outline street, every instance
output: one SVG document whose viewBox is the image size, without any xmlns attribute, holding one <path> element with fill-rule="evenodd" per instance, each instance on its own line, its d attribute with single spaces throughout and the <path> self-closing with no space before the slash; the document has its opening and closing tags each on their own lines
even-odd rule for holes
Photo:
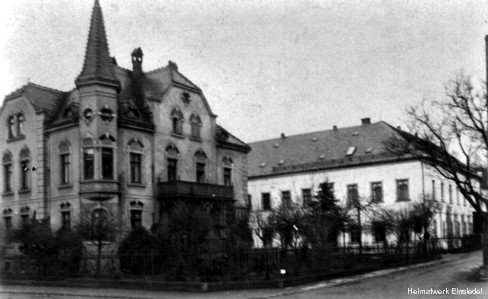
<svg viewBox="0 0 488 299">
<path fill-rule="evenodd" d="M 424 267 L 419 267 L 399 272 L 390 270 L 381 271 L 377 273 L 361 275 L 357 277 L 321 282 L 303 286 L 280 289 L 250 290 L 227 291 L 210 293 L 166 292 L 135 290 L 41 287 L 29 286 L 2 286 L 0 290 L 0 298 L 12 299 L 27 298 L 70 298 L 74 299 L 81 298 L 272 298 L 399 298 L 458 298 L 462 297 L 471 298 L 488 298 L 488 283 L 476 281 L 476 270 L 481 264 L 481 252 L 477 251 L 469 254 L 448 255 L 444 256 L 447 261 Z M 445 294 L 439 295 L 427 295 L 418 293 L 432 290 L 443 290 Z M 482 291 L 480 295 L 462 295 L 461 291 Z M 453 294 L 453 288 L 458 290 L 458 294 Z"/>
</svg>

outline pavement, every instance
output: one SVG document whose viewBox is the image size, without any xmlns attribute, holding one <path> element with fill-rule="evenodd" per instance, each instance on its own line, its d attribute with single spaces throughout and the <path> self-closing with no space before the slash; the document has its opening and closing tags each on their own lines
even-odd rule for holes
<svg viewBox="0 0 488 299">
<path fill-rule="evenodd" d="M 402 272 L 450 262 L 474 255 L 471 253 L 465 253 L 463 254 L 447 254 L 442 256 L 442 259 L 424 263 L 394 268 L 386 269 L 349 277 L 334 279 L 306 285 L 276 289 L 266 289 L 234 290 L 204 293 L 167 291 L 156 291 L 137 289 L 90 288 L 50 287 L 38 286 L 34 287 L 15 285 L 10 285 L 0 286 L 0 298 L 109 298 L 119 299 L 126 298 L 149 299 L 158 298 L 213 298 L 217 299 L 224 298 L 243 298 L 250 299 L 282 297 L 316 290 L 338 286 L 358 283 L 364 280 L 393 274 L 397 274 Z"/>
</svg>

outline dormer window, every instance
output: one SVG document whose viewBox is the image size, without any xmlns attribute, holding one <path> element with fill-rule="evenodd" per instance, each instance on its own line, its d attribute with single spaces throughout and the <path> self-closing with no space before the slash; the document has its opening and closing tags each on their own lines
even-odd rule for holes
<svg viewBox="0 0 488 299">
<path fill-rule="evenodd" d="M 24 124 L 25 118 L 23 114 L 18 114 L 17 117 L 17 136 L 23 136 L 25 134 L 24 129 Z"/>
<path fill-rule="evenodd" d="M 15 131 L 15 118 L 14 116 L 10 116 L 8 119 L 8 137 L 10 138 L 14 138 L 16 136 Z"/>
<path fill-rule="evenodd" d="M 351 156 L 355 153 L 356 149 L 356 147 L 352 146 L 350 147 L 349 147 L 346 154 L 347 156 Z"/>
</svg>

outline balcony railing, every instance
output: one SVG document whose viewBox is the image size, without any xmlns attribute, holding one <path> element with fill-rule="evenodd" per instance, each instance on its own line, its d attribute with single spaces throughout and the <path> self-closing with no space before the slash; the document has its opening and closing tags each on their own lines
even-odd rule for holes
<svg viewBox="0 0 488 299">
<path fill-rule="evenodd" d="M 181 181 L 176 181 L 172 182 L 160 182 L 158 185 L 158 197 L 161 198 L 180 197 L 209 199 L 213 198 L 218 199 L 232 200 L 234 198 L 233 187 L 231 186 L 226 186 L 211 184 Z"/>
</svg>

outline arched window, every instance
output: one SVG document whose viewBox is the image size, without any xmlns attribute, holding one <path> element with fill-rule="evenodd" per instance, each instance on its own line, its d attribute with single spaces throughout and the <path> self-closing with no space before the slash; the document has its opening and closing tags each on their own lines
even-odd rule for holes
<svg viewBox="0 0 488 299">
<path fill-rule="evenodd" d="M 183 123 L 183 119 L 184 121 L 183 115 L 179 109 L 180 108 L 175 108 L 171 113 L 170 117 L 172 120 L 172 132 L 175 134 L 182 135 L 183 133 L 183 127 L 182 129 Z"/>
<path fill-rule="evenodd" d="M 177 164 L 179 155 L 179 151 L 173 143 L 166 148 L 167 162 L 167 172 L 168 180 L 169 182 L 173 182 L 178 180 Z"/>
<path fill-rule="evenodd" d="M 196 114 L 192 114 L 190 118 L 191 128 L 191 137 L 199 139 L 201 138 L 201 131 L 202 123 L 200 117 Z"/>
<path fill-rule="evenodd" d="M 227 186 L 232 186 L 232 174 L 233 162 L 229 155 L 226 155 L 223 159 L 223 177 L 224 185 Z"/>
<path fill-rule="evenodd" d="M 142 163 L 143 153 L 144 147 L 141 141 L 134 137 L 129 143 L 129 161 L 130 179 L 130 183 L 141 184 L 142 182 Z"/>
<path fill-rule="evenodd" d="M 25 134 L 24 130 L 24 126 L 25 118 L 23 114 L 21 113 L 17 115 L 17 136 L 23 136 Z"/>
<path fill-rule="evenodd" d="M 195 154 L 196 166 L 196 182 L 199 183 L 205 183 L 205 173 L 206 159 L 207 157 L 203 150 L 199 149 Z"/>
<path fill-rule="evenodd" d="M 60 183 L 61 185 L 65 185 L 70 184 L 71 171 L 70 154 L 70 145 L 68 141 L 64 141 L 59 144 L 60 165 Z"/>
<path fill-rule="evenodd" d="M 10 116 L 8 119 L 8 138 L 14 138 L 16 135 L 16 121 L 14 116 Z"/>
<path fill-rule="evenodd" d="M 3 156 L 4 176 L 4 187 L 3 192 L 6 193 L 10 193 L 13 191 L 12 182 L 12 166 L 13 160 L 12 155 L 8 150 Z"/>
<path fill-rule="evenodd" d="M 30 152 L 28 148 L 25 147 L 21 150 L 20 155 L 20 191 L 30 190 L 30 180 L 29 176 L 30 170 Z"/>
</svg>

